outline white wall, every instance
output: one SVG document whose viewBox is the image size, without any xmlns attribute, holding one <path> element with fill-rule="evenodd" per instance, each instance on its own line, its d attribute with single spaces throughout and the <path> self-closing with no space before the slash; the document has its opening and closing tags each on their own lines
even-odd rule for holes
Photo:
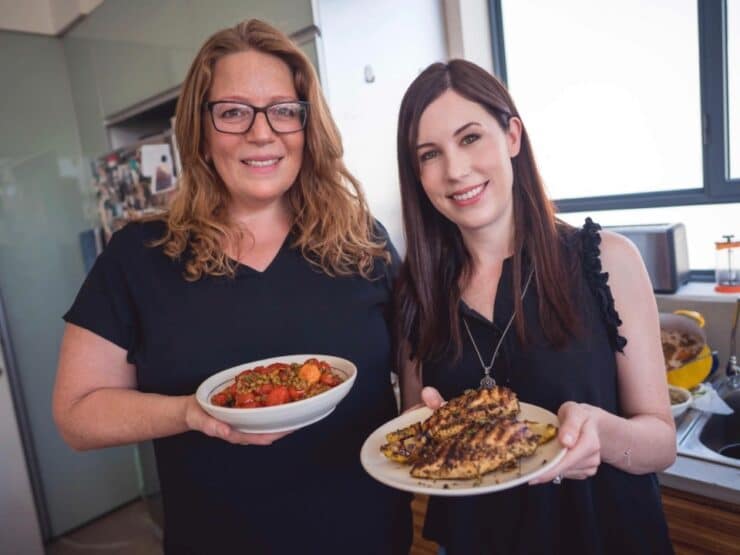
<svg viewBox="0 0 740 555">
<path fill-rule="evenodd" d="M 104 1 L 102 0 L 0 0 L 0 13 L 2 17 L 0 21 L 0 29 L 15 31 L 50 35 L 55 36 L 81 17 L 89 13 Z"/>
<path fill-rule="evenodd" d="M 363 0 L 319 0 L 317 4 L 317 25 L 321 28 L 324 71 L 323 83 L 333 115 L 341 131 L 345 150 L 345 162 L 352 173 L 361 181 L 373 214 L 384 224 L 399 251 L 404 251 L 396 159 L 396 127 L 401 98 L 411 82 L 429 63 L 446 60 L 445 30 L 441 4 L 436 0 L 375 0 L 370 4 Z M 374 81 L 367 82 L 365 69 L 374 76 Z"/>
</svg>

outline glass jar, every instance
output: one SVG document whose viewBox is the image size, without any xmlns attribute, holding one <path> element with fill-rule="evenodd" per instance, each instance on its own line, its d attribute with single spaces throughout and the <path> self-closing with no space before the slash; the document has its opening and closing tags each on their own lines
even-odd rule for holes
<svg viewBox="0 0 740 555">
<path fill-rule="evenodd" d="M 734 235 L 723 235 L 725 241 L 715 243 L 715 253 L 716 267 L 715 271 L 716 281 L 715 290 L 724 293 L 740 293 L 740 241 L 733 241 Z"/>
</svg>

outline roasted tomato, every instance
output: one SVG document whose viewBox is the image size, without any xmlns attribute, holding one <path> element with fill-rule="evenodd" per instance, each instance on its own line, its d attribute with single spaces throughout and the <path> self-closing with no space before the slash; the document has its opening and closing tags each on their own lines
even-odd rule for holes
<svg viewBox="0 0 740 555">
<path fill-rule="evenodd" d="M 290 396 L 288 388 L 284 386 L 276 386 L 265 398 L 264 405 L 269 406 L 278 405 L 286 403 L 290 401 Z"/>
<path fill-rule="evenodd" d="M 309 359 L 300 369 L 298 373 L 299 377 L 309 384 L 315 383 L 320 379 L 321 375 L 321 371 L 319 370 L 318 363 L 310 362 L 316 359 Z"/>
<path fill-rule="evenodd" d="M 274 405 L 305 399 L 311 397 L 338 385 L 343 381 L 342 377 L 335 374 L 330 365 L 325 361 L 312 358 L 302 363 L 284 363 L 278 362 L 241 371 L 233 382 L 220 392 L 213 395 L 210 400 L 214 405 L 241 408 Z"/>
<path fill-rule="evenodd" d="M 258 389 L 261 394 L 265 395 L 269 394 L 273 390 L 275 386 L 270 383 L 260 385 Z"/>
<path fill-rule="evenodd" d="M 333 387 L 339 384 L 340 380 L 330 372 L 326 371 L 321 374 L 319 381 L 321 383 Z"/>
<path fill-rule="evenodd" d="M 291 400 L 295 401 L 298 400 L 305 398 L 305 390 L 296 387 L 290 386 L 289 385 L 288 390 Z"/>
<path fill-rule="evenodd" d="M 258 406 L 258 402 L 254 394 L 250 392 L 244 393 L 237 393 L 234 407 L 239 408 L 250 408 Z"/>
<path fill-rule="evenodd" d="M 289 364 L 276 362 L 269 365 L 267 368 L 270 372 L 278 371 L 283 370 L 289 370 L 290 366 L 288 365 Z"/>
<path fill-rule="evenodd" d="M 231 398 L 226 392 L 222 392 L 214 395 L 211 400 L 214 405 L 221 406 L 229 406 L 231 403 Z"/>
</svg>

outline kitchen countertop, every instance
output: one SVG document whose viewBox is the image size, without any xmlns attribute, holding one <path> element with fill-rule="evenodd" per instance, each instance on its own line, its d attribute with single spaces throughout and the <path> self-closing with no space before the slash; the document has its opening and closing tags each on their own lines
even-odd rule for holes
<svg viewBox="0 0 740 555">
<path fill-rule="evenodd" d="M 712 303 L 735 303 L 738 297 L 738 293 L 719 293 L 714 290 L 715 283 L 709 282 L 689 282 L 680 286 L 675 293 L 655 293 L 657 299 L 679 299 L 683 301 L 692 301 Z"/>
<path fill-rule="evenodd" d="M 740 506 L 740 469 L 716 463 L 679 454 L 674 464 L 663 472 L 658 473 L 658 479 L 661 485 L 702 496 L 735 504 Z"/>
</svg>

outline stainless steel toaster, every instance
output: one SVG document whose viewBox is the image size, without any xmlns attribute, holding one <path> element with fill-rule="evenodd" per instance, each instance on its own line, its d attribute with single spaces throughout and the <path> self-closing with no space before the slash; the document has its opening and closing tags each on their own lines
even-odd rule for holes
<svg viewBox="0 0 740 555">
<path fill-rule="evenodd" d="M 689 278 L 689 265 L 686 232 L 684 224 L 680 223 L 660 224 L 617 226 L 604 226 L 604 228 L 627 237 L 636 245 L 641 254 L 653 286 L 654 293 L 674 293 L 679 286 L 687 282 Z"/>
</svg>

